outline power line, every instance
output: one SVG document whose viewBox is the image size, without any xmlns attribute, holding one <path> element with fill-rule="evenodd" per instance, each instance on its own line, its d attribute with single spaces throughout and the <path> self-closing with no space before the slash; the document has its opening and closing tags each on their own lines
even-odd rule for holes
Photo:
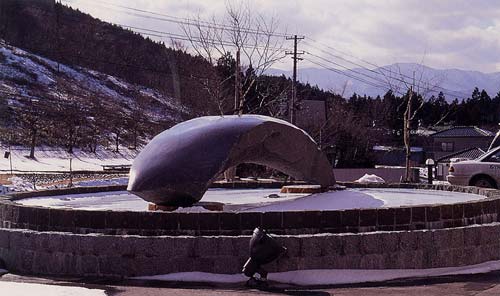
<svg viewBox="0 0 500 296">
<path fill-rule="evenodd" d="M 251 28 L 246 27 L 240 28 L 235 28 L 231 26 L 223 24 L 212 22 L 187 18 L 178 17 L 162 13 L 154 12 L 142 9 L 127 6 L 119 5 L 103 1 L 94 1 L 90 0 L 100 6 L 106 6 L 117 7 L 123 9 L 141 13 L 150 15 L 154 16 L 150 16 L 134 13 L 129 13 L 125 11 L 115 10 L 116 11 L 130 15 L 145 18 L 185 25 L 201 27 L 212 29 L 231 31 L 236 32 L 240 32 L 252 34 L 269 36 L 278 37 L 285 37 L 288 35 L 285 33 L 268 33 L 264 32 Z M 71 2 L 66 0 L 61 0 L 69 5 Z"/>
<path fill-rule="evenodd" d="M 315 57 L 322 60 L 323 61 L 340 67 L 348 71 L 352 72 L 356 74 L 361 75 L 376 81 L 380 83 L 386 84 L 387 82 L 375 77 L 371 76 L 367 74 L 345 66 L 315 54 L 311 52 L 306 51 L 306 53 Z"/>
<path fill-rule="evenodd" d="M 336 49 L 335 48 L 310 38 L 307 38 L 312 41 L 322 45 L 334 51 L 347 55 L 363 62 L 369 65 L 376 67 L 380 72 L 367 68 L 367 67 L 338 55 L 333 54 L 309 43 L 310 42 L 304 41 L 310 46 L 319 50 L 333 57 L 340 59 L 344 61 L 362 68 L 368 71 L 378 75 L 382 75 L 386 77 L 382 72 L 386 72 L 390 74 L 389 78 L 396 81 L 404 83 L 408 83 L 404 78 L 413 80 L 413 77 L 411 77 L 402 73 L 396 73 L 389 69 L 384 68 L 377 65 L 373 63 Z M 464 93 L 457 91 L 449 89 L 436 85 L 432 87 L 442 90 L 443 94 L 464 100 L 469 96 Z M 398 74 L 401 77 L 397 77 Z M 456 95 L 460 93 L 462 95 Z M 394 76 L 392 75 L 397 74 Z"/>
<path fill-rule="evenodd" d="M 345 76 L 374 87 L 378 88 L 382 88 L 386 90 L 387 91 L 391 89 L 389 88 L 384 85 L 385 86 L 378 85 L 372 82 L 354 75 L 346 73 L 342 71 L 328 66 L 320 62 L 314 61 L 308 58 L 304 58 L 304 60 L 306 60 L 312 63 L 325 69 L 336 73 Z"/>
<path fill-rule="evenodd" d="M 103 23 L 117 26 L 128 29 L 132 32 L 142 35 L 164 39 L 166 37 L 171 39 L 187 41 L 196 43 L 200 43 L 214 45 L 219 45 L 231 47 L 237 47 L 235 44 L 229 41 L 220 39 L 203 38 L 203 40 L 199 37 L 188 37 L 185 35 L 151 29 L 111 22 L 103 22 Z M 282 50 L 282 48 L 271 47 L 269 46 L 259 45 L 247 43 L 242 43 L 238 46 L 241 48 L 253 49 L 254 48 L 263 48 L 275 50 Z M 81 20 L 67 15 L 60 15 L 59 18 L 64 18 L 65 20 L 79 23 L 79 25 L 87 26 L 91 26 L 90 24 L 82 23 L 81 24 Z M 46 15 L 51 15 L 52 11 L 40 8 L 41 7 L 32 6 L 32 8 L 41 11 Z"/>
</svg>

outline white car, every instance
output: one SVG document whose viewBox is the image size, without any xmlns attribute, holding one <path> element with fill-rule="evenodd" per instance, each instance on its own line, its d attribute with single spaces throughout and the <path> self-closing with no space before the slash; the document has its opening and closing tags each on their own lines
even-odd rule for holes
<svg viewBox="0 0 500 296">
<path fill-rule="evenodd" d="M 500 147 L 496 147 L 474 160 L 459 161 L 455 160 L 450 163 L 449 172 L 447 179 L 451 184 L 455 185 L 474 186 L 492 188 L 499 188 L 500 180 Z"/>
</svg>

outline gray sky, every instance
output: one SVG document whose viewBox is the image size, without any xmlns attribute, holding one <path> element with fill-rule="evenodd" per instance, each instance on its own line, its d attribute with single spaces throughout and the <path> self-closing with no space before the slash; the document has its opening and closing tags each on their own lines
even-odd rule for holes
<svg viewBox="0 0 500 296">
<path fill-rule="evenodd" d="M 424 62 L 425 65 L 436 68 L 454 68 L 487 72 L 500 72 L 500 1 L 490 0 L 350 0 L 248 0 L 253 9 L 267 16 L 276 16 L 280 22 L 283 32 L 300 34 L 319 42 L 301 43 L 299 48 L 333 59 L 324 53 L 310 46 L 318 46 L 325 50 L 338 54 L 323 46 L 326 44 L 351 55 L 341 55 L 352 61 L 356 57 L 380 65 L 384 65 L 399 62 Z M 222 17 L 225 10 L 225 0 L 107 0 L 103 1 L 95 0 L 63 0 L 63 2 L 103 20 L 133 26 L 181 34 L 178 24 L 140 17 L 130 11 L 105 4 L 110 3 L 181 17 L 190 17 L 197 15 L 208 18 L 214 15 Z M 273 67 L 287 70 L 291 68 L 291 60 L 288 58 Z M 301 67 L 310 66 L 307 61 L 303 61 Z M 350 67 L 356 66 L 337 60 Z"/>
</svg>

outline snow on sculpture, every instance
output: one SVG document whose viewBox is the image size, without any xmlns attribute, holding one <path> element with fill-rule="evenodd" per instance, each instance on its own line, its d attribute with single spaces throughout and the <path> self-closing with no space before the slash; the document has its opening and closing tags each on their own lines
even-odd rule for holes
<svg viewBox="0 0 500 296">
<path fill-rule="evenodd" d="M 263 165 L 276 169 L 293 177 L 326 187 L 334 185 L 335 181 L 333 171 L 326 157 L 318 148 L 313 139 L 302 130 L 287 122 L 266 116 L 254 115 L 211 116 L 197 118 L 179 124 L 159 134 L 148 143 L 135 159 L 132 166 L 127 190 L 145 200 L 159 205 L 182 206 L 189 206 L 199 201 L 212 182 L 226 170 L 241 163 L 251 163 Z"/>
</svg>

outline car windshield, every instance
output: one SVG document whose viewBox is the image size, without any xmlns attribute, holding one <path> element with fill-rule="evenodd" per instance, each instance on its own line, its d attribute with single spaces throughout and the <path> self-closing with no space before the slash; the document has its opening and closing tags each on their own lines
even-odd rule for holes
<svg viewBox="0 0 500 296">
<path fill-rule="evenodd" d="M 496 147 L 495 149 L 487 151 L 477 158 L 478 159 L 483 159 L 483 161 L 488 162 L 500 162 L 500 147 Z"/>
</svg>

